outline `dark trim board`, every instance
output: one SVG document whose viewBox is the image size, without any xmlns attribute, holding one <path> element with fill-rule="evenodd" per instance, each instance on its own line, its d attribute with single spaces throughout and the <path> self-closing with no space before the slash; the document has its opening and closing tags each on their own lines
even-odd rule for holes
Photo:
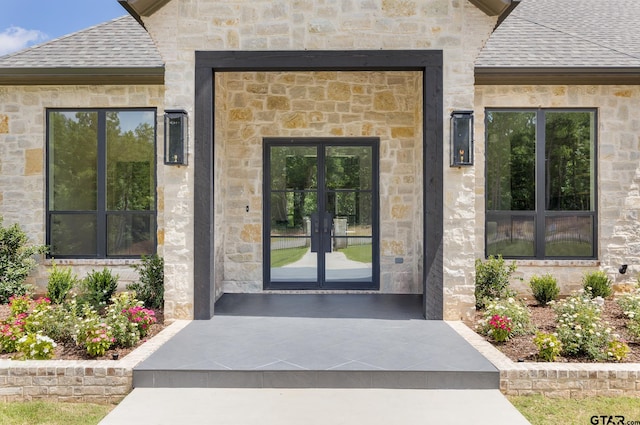
<svg viewBox="0 0 640 425">
<path fill-rule="evenodd" d="M 443 216 L 443 52 L 436 50 L 357 51 L 195 51 L 194 170 L 195 176 L 194 213 L 194 318 L 207 320 L 213 316 L 215 299 L 214 202 L 214 113 L 215 105 L 214 80 L 216 72 L 321 71 L 421 71 L 423 76 L 423 148 L 424 226 L 423 249 L 423 314 L 428 319 L 443 319 L 443 290 L 442 252 Z"/>
</svg>

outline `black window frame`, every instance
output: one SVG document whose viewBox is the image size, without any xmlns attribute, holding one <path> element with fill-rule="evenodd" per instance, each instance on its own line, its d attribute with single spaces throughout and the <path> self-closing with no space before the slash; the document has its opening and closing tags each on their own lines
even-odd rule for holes
<svg viewBox="0 0 640 425">
<path fill-rule="evenodd" d="M 126 107 L 122 108 L 45 108 L 45 115 L 46 124 L 45 129 L 46 134 L 45 147 L 45 195 L 46 227 L 46 245 L 51 246 L 52 215 L 61 215 L 95 214 L 97 219 L 96 226 L 96 253 L 69 255 L 54 254 L 48 251 L 47 258 L 71 259 L 140 259 L 142 255 L 108 255 L 108 229 L 107 216 L 112 215 L 144 215 L 153 217 L 152 242 L 153 252 L 144 255 L 152 255 L 157 253 L 157 227 L 158 200 L 157 185 L 158 180 L 157 173 L 157 140 L 158 120 L 156 107 Z M 106 124 L 106 116 L 108 112 L 128 112 L 126 111 L 145 112 L 151 112 L 153 116 L 154 133 L 153 138 L 153 171 L 152 175 L 154 191 L 153 209 L 146 211 L 111 211 L 107 209 L 107 194 L 106 190 L 107 180 L 107 174 L 106 163 L 107 159 L 106 144 L 107 131 Z M 85 112 L 98 114 L 97 137 L 97 157 L 96 170 L 97 174 L 96 205 L 96 210 L 68 211 L 51 211 L 50 206 L 51 175 L 50 168 L 50 115 L 57 112 Z"/>
<path fill-rule="evenodd" d="M 516 112 L 535 113 L 536 118 L 535 129 L 535 211 L 501 210 L 487 210 L 489 193 L 487 189 L 489 166 L 485 160 L 485 200 L 484 253 L 486 259 L 490 254 L 488 250 L 488 223 L 490 218 L 519 217 L 533 217 L 534 224 L 534 256 L 517 256 L 501 254 L 504 259 L 525 260 L 598 260 L 598 143 L 599 129 L 598 109 L 593 107 L 577 108 L 485 108 L 485 159 L 487 156 L 489 139 L 488 134 L 488 113 L 503 112 L 512 113 Z M 549 112 L 553 113 L 564 112 L 586 112 L 593 113 L 594 120 L 593 129 L 593 180 L 593 211 L 562 211 L 546 210 L 545 203 L 545 191 L 546 185 L 545 176 L 546 120 L 544 115 Z M 590 256 L 555 256 L 545 255 L 545 220 L 549 217 L 563 217 L 561 216 L 582 217 L 592 217 L 592 251 Z"/>
</svg>

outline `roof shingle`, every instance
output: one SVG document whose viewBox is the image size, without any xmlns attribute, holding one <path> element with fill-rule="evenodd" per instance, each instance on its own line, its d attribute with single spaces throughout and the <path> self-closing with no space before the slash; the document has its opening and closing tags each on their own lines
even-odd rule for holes
<svg viewBox="0 0 640 425">
<path fill-rule="evenodd" d="M 476 61 L 476 68 L 492 67 L 531 68 L 557 67 L 562 68 L 599 67 L 640 67 L 640 0 L 522 0 L 520 4 L 492 35 Z"/>
<path fill-rule="evenodd" d="M 160 55 L 150 36 L 133 17 L 127 15 L 51 41 L 14 53 L 0 57 L 0 68 L 131 68 L 158 68 L 164 66 Z"/>
</svg>

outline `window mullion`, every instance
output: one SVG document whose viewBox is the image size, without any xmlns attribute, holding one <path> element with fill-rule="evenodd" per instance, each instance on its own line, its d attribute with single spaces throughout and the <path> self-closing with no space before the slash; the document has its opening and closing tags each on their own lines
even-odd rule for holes
<svg viewBox="0 0 640 425">
<path fill-rule="evenodd" d="M 536 241 L 535 254 L 536 258 L 545 258 L 545 231 L 546 191 L 546 141 L 545 117 L 543 109 L 538 109 L 536 113 L 536 189 L 536 214 L 535 223 Z"/>
<path fill-rule="evenodd" d="M 98 132 L 97 177 L 97 254 L 98 258 L 105 258 L 107 251 L 107 228 L 106 205 L 106 157 L 107 145 L 106 141 L 107 137 L 106 132 L 106 112 L 103 110 L 98 112 Z"/>
</svg>

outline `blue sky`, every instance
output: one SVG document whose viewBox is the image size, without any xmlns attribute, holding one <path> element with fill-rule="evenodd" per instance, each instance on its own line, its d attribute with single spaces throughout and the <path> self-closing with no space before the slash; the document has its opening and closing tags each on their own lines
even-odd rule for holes
<svg viewBox="0 0 640 425">
<path fill-rule="evenodd" d="M 116 0 L 1 0 L 2 4 L 0 8 L 0 56 L 84 29 L 126 14 L 126 12 Z"/>
</svg>

